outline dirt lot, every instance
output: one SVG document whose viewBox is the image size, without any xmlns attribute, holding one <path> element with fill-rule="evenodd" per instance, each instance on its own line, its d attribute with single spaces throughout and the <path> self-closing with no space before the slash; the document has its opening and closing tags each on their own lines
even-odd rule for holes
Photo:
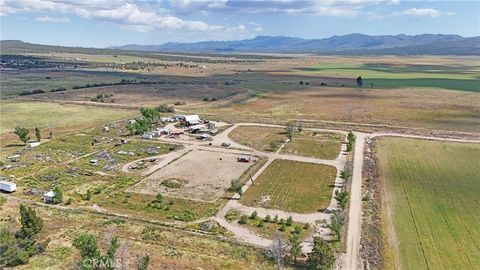
<svg viewBox="0 0 480 270">
<path fill-rule="evenodd" d="M 231 184 L 231 180 L 239 178 L 242 174 L 253 163 L 241 163 L 236 160 L 237 155 L 224 153 L 199 150 L 191 152 L 172 163 L 161 169 L 131 188 L 131 191 L 148 194 L 155 194 L 159 193 L 169 196 L 198 200 L 211 201 L 218 199 Z"/>
</svg>

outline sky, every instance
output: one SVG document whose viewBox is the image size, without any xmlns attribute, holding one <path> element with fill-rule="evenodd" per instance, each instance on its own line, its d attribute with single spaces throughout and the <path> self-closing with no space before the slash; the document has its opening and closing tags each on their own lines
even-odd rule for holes
<svg viewBox="0 0 480 270">
<path fill-rule="evenodd" d="M 208 40 L 231 40 L 248 39 L 257 36 L 288 36 L 306 38 L 325 38 L 330 36 L 357 33 L 372 35 L 388 35 L 405 34 L 412 35 L 429 33 L 436 34 L 455 34 L 465 36 L 480 36 L 480 1 L 415 1 L 393 0 L 211 0 L 0 0 L 0 40 L 17 39 L 32 43 L 103 48 L 114 45 L 135 44 L 161 44 L 167 42 L 192 42 Z"/>
</svg>

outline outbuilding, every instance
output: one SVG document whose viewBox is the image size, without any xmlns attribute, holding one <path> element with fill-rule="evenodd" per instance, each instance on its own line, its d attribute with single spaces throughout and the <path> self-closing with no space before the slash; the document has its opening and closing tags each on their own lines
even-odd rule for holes
<svg viewBox="0 0 480 270">
<path fill-rule="evenodd" d="M 12 192 L 16 191 L 16 184 L 14 183 L 2 180 L 1 182 L 0 180 L 0 190 L 6 192 Z"/>
<path fill-rule="evenodd" d="M 48 193 L 43 194 L 43 198 L 45 203 L 53 203 L 54 201 L 55 194 L 52 190 L 50 191 L 46 192 Z"/>
<path fill-rule="evenodd" d="M 30 142 L 32 143 L 28 143 L 28 147 L 30 148 L 34 148 L 39 146 L 41 143 L 42 142 Z"/>
<path fill-rule="evenodd" d="M 186 115 L 184 120 L 186 124 L 190 126 L 191 125 L 197 125 L 201 123 L 201 121 L 198 115 Z"/>
<path fill-rule="evenodd" d="M 153 134 L 149 132 L 145 132 L 142 136 L 142 139 L 153 139 Z"/>
</svg>

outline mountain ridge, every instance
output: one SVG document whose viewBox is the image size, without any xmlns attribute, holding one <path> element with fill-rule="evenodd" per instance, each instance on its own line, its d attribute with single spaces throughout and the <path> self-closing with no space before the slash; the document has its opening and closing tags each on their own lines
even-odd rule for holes
<svg viewBox="0 0 480 270">
<path fill-rule="evenodd" d="M 457 35 L 431 34 L 413 35 L 407 35 L 403 34 L 395 35 L 386 35 L 372 36 L 356 33 L 351 34 L 320 39 L 310 39 L 282 36 L 258 36 L 252 39 L 248 39 L 229 41 L 205 41 L 190 43 L 169 42 L 159 45 L 149 45 L 129 44 L 121 46 L 111 46 L 110 49 L 130 50 L 156 52 L 240 52 L 291 53 L 310 53 L 329 54 L 340 53 L 353 54 L 356 52 L 359 54 L 375 54 L 375 52 L 387 51 L 391 54 L 415 54 L 410 47 L 417 47 L 429 45 L 432 50 L 431 54 L 446 54 L 438 50 L 444 50 L 450 54 L 466 55 L 471 54 L 476 55 L 480 54 L 480 43 L 475 42 L 479 37 L 464 37 Z M 468 41 L 471 40 L 475 41 L 466 43 L 470 46 L 466 48 L 459 41 Z M 422 54 L 429 54 L 429 52 L 422 49 Z M 450 42 L 452 46 L 447 46 Z M 436 45 L 441 43 L 441 47 Z"/>
</svg>

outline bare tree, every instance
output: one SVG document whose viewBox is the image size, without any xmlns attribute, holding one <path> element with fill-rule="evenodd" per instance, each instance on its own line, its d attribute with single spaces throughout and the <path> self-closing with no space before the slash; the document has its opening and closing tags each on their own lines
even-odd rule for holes
<svg viewBox="0 0 480 270">
<path fill-rule="evenodd" d="M 286 245 L 282 239 L 281 237 L 281 233 L 278 231 L 276 231 L 274 239 L 269 249 L 270 256 L 275 260 L 277 266 L 277 270 L 283 269 L 283 259 L 286 253 Z"/>
<path fill-rule="evenodd" d="M 50 122 L 47 127 L 48 132 L 49 136 L 49 139 L 52 139 L 53 138 L 54 128 L 54 124 L 51 122 Z"/>
</svg>

